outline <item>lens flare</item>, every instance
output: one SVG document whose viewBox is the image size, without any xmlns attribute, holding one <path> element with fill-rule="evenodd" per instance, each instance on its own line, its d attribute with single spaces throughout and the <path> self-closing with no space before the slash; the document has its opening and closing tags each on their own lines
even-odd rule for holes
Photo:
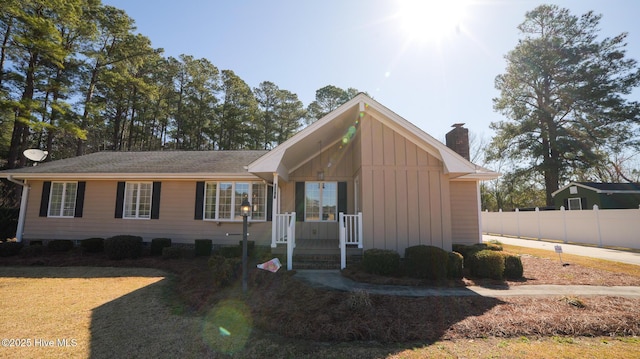
<svg viewBox="0 0 640 359">
<path fill-rule="evenodd" d="M 202 330 L 202 334 L 204 341 L 209 347 L 217 352 L 228 354 L 232 354 L 240 351 L 244 349 L 252 330 L 252 320 L 249 307 L 244 302 L 236 300 L 228 300 L 220 303 L 209 312 L 204 319 Z"/>
</svg>

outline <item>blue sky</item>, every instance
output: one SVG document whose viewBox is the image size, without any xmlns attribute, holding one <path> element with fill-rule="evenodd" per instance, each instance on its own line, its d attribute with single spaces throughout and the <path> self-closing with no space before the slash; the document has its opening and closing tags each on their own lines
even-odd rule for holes
<svg viewBox="0 0 640 359">
<path fill-rule="evenodd" d="M 591 10 L 602 15 L 600 36 L 612 37 L 622 32 L 629 32 L 627 51 L 629 57 L 640 60 L 640 26 L 636 16 L 640 13 L 640 0 L 559 0 L 546 2 L 526 0 L 466 0 L 454 10 L 436 8 L 430 12 L 439 14 L 436 18 L 419 17 L 435 27 L 407 29 L 411 14 L 420 14 L 420 9 L 406 9 L 399 0 L 248 0 L 222 1 L 188 0 L 103 0 L 104 4 L 125 10 L 136 22 L 138 32 L 150 38 L 154 47 L 164 49 L 166 57 L 186 54 L 208 59 L 218 68 L 232 70 L 253 88 L 263 81 L 272 81 L 281 88 L 296 93 L 306 106 L 314 99 L 316 90 L 329 84 L 344 88 L 353 87 L 367 92 L 382 104 L 442 141 L 453 123 L 465 122 L 470 131 L 478 136 L 491 137 L 490 123 L 504 118 L 493 110 L 492 99 L 499 94 L 494 87 L 494 78 L 505 70 L 504 55 L 517 44 L 519 33 L 516 27 L 524 20 L 524 13 L 543 3 L 555 4 L 568 9 L 576 16 Z M 630 99 L 640 100 L 640 91 L 635 91 Z M 452 0 L 441 0 L 436 3 L 446 3 Z"/>
</svg>

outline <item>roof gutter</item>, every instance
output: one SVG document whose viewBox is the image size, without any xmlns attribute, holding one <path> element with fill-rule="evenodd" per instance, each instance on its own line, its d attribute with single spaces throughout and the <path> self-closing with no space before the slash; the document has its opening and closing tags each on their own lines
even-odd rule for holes
<svg viewBox="0 0 640 359">
<path fill-rule="evenodd" d="M 8 175 L 6 179 L 10 181 L 23 187 L 21 198 L 21 201 L 19 213 L 18 223 L 16 231 L 16 238 L 17 242 L 22 242 L 22 240 L 26 215 L 27 205 L 30 187 L 25 180 L 21 181 L 14 179 L 12 175 Z"/>
</svg>

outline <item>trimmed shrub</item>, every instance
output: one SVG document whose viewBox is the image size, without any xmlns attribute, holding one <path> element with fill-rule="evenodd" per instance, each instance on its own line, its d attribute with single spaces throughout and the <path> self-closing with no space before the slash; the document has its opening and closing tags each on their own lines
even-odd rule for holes
<svg viewBox="0 0 640 359">
<path fill-rule="evenodd" d="M 400 256 L 396 251 L 379 249 L 369 249 L 364 252 L 363 256 L 362 265 L 365 271 L 372 274 L 385 275 L 398 275 L 400 264 Z"/>
<path fill-rule="evenodd" d="M 252 254 L 252 257 L 259 263 L 261 263 L 269 260 L 273 258 L 275 256 L 272 254 L 271 247 L 269 246 L 256 246 Z"/>
<path fill-rule="evenodd" d="M 52 240 L 47 243 L 47 249 L 52 252 L 67 252 L 74 248 L 74 243 L 70 240 Z"/>
<path fill-rule="evenodd" d="M 183 253 L 182 248 L 178 247 L 173 247 L 167 246 L 169 247 L 163 247 L 162 250 L 162 258 L 165 259 L 178 259 L 182 257 Z"/>
<path fill-rule="evenodd" d="M 242 245 L 238 245 L 240 246 L 229 246 L 219 247 L 215 252 L 216 254 L 226 258 L 241 258 L 242 254 Z"/>
<path fill-rule="evenodd" d="M 478 243 L 473 245 L 453 244 L 453 251 L 460 253 L 465 259 L 482 250 L 502 251 L 503 249 L 501 245 L 493 243 Z"/>
<path fill-rule="evenodd" d="M 434 246 L 420 245 L 405 248 L 405 262 L 406 274 L 411 277 L 438 280 L 445 279 L 447 276 L 448 260 L 448 252 L 440 248 Z"/>
<path fill-rule="evenodd" d="M 15 242 L 11 241 L 9 242 L 4 242 L 0 243 L 0 257 L 4 257 L 13 256 L 19 254 L 24 245 L 23 244 L 22 242 Z"/>
<path fill-rule="evenodd" d="M 242 262 L 240 258 L 228 258 L 218 255 L 213 255 L 209 260 L 209 265 L 213 272 L 213 284 L 217 287 L 223 287 L 227 286 L 237 279 L 241 271 Z"/>
<path fill-rule="evenodd" d="M 129 235 L 119 235 L 117 236 L 111 237 L 104 240 L 104 250 L 108 258 L 111 259 L 118 260 L 128 258 L 134 259 L 140 257 L 142 252 L 142 246 L 143 242 L 142 237 Z"/>
<path fill-rule="evenodd" d="M 504 254 L 505 258 L 505 264 L 504 277 L 510 279 L 519 279 L 523 277 L 523 265 L 520 256 L 509 254 Z"/>
<path fill-rule="evenodd" d="M 80 242 L 80 246 L 83 251 L 83 252 L 90 253 L 99 253 L 104 251 L 104 238 L 94 237 L 95 238 L 91 238 L 85 239 Z"/>
<path fill-rule="evenodd" d="M 448 252 L 448 257 L 449 257 L 447 269 L 447 277 L 454 279 L 459 279 L 463 278 L 463 257 L 460 253 L 456 252 Z"/>
<path fill-rule="evenodd" d="M 31 245 L 29 246 L 25 246 L 20 250 L 20 254 L 21 256 L 26 258 L 39 256 L 43 254 L 45 249 L 44 246 L 40 245 Z"/>
<path fill-rule="evenodd" d="M 166 247 L 170 247 L 173 241 L 169 238 L 155 238 L 151 240 L 150 254 L 153 256 L 159 256 L 163 254 L 163 249 Z"/>
<path fill-rule="evenodd" d="M 499 252 L 491 250 L 482 250 L 465 259 L 472 275 L 479 278 L 503 279 L 505 267 L 505 256 Z"/>
<path fill-rule="evenodd" d="M 212 247 L 212 240 L 210 239 L 196 239 L 195 242 L 195 256 L 209 256 L 211 255 Z"/>
</svg>

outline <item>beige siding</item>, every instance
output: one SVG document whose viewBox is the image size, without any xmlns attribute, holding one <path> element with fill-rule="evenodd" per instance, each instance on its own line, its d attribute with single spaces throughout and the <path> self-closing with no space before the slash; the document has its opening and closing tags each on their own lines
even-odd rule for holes
<svg viewBox="0 0 640 359">
<path fill-rule="evenodd" d="M 451 182 L 451 202 L 452 224 L 452 239 L 453 243 L 466 244 L 472 244 L 481 242 L 480 234 L 478 206 L 477 183 L 468 181 L 466 182 L 459 181 L 457 182 Z"/>
<path fill-rule="evenodd" d="M 451 250 L 451 218 L 449 200 L 449 179 L 444 174 L 442 162 L 418 147 L 412 142 L 368 114 L 362 119 L 361 127 L 362 171 L 361 169 L 362 200 L 365 248 L 396 249 L 402 256 L 406 247 L 421 244 L 438 246 L 447 250 Z"/>
<path fill-rule="evenodd" d="M 79 240 L 91 237 L 108 237 L 122 234 L 141 235 L 146 242 L 158 237 L 169 237 L 176 243 L 193 243 L 193 240 L 202 238 L 213 239 L 216 244 L 238 243 L 240 237 L 226 236 L 226 233 L 240 233 L 242 229 L 242 222 L 214 222 L 194 219 L 196 181 L 162 181 L 160 209 L 160 218 L 156 220 L 115 219 L 115 209 L 117 181 L 87 181 L 86 185 L 83 218 L 56 218 L 38 217 L 42 191 L 42 181 L 30 182 L 31 188 L 25 225 L 24 240 L 46 239 L 66 239 Z M 250 239 L 260 244 L 270 244 L 271 222 L 252 222 L 249 227 Z"/>
</svg>

